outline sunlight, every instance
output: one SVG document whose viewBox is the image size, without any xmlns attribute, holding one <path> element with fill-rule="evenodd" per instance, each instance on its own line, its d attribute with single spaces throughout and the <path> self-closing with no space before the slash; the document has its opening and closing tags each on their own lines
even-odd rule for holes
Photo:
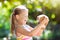
<svg viewBox="0 0 60 40">
<path fill-rule="evenodd" d="M 43 0 L 38 0 L 41 2 L 43 2 Z"/>
<path fill-rule="evenodd" d="M 1 8 L 2 4 L 0 1 L 0 6 Z"/>
<path fill-rule="evenodd" d="M 52 6 L 56 8 L 59 3 L 60 5 L 60 0 L 51 0 Z"/>
<path fill-rule="evenodd" d="M 4 3 L 7 3 L 7 1 L 4 1 Z"/>
<path fill-rule="evenodd" d="M 51 0 L 51 3 L 53 7 L 57 7 L 57 5 L 56 0 Z"/>
</svg>

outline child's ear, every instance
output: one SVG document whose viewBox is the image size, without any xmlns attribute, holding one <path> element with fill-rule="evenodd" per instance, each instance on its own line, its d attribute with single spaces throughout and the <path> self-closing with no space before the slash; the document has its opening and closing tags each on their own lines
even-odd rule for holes
<svg viewBox="0 0 60 40">
<path fill-rule="evenodd" d="M 19 15 L 16 15 L 16 19 L 18 20 L 19 19 Z"/>
</svg>

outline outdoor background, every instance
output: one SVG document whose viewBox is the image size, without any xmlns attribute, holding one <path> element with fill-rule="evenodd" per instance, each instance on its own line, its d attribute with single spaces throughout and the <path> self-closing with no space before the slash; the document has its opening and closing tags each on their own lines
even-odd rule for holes
<svg viewBox="0 0 60 40">
<path fill-rule="evenodd" d="M 42 36 L 37 37 L 33 37 L 33 40 L 60 40 L 60 0 L 0 0 L 0 40 L 6 40 L 6 38 L 10 39 L 11 40 L 15 40 L 15 38 L 12 38 L 10 32 L 10 17 L 12 12 L 15 7 L 21 5 L 25 5 L 29 10 L 29 19 L 27 23 L 33 27 L 35 27 L 37 25 L 36 18 L 38 15 L 44 14 L 48 16 L 50 20 L 48 25 L 47 26 L 47 27 L 44 31 L 42 35 Z"/>
</svg>

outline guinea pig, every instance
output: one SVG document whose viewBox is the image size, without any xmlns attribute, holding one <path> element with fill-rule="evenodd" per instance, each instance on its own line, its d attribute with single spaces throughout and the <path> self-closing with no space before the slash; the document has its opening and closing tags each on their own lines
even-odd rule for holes
<svg viewBox="0 0 60 40">
<path fill-rule="evenodd" d="M 48 16 L 47 16 L 43 14 L 42 15 L 38 15 L 37 17 L 37 21 L 40 22 L 41 22 L 45 19 L 43 18 L 47 18 L 48 22 L 49 20 Z"/>
</svg>

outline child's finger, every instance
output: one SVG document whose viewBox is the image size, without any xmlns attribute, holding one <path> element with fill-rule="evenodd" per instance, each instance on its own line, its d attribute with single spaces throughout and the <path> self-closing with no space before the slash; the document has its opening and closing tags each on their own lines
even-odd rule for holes
<svg viewBox="0 0 60 40">
<path fill-rule="evenodd" d="M 45 24 L 46 22 L 46 18 L 40 23 Z"/>
<path fill-rule="evenodd" d="M 45 26 L 46 25 L 47 27 L 47 25 L 49 21 L 50 20 L 46 20 Z"/>
<path fill-rule="evenodd" d="M 48 21 L 44 24 L 47 26 L 48 25 Z"/>
</svg>

